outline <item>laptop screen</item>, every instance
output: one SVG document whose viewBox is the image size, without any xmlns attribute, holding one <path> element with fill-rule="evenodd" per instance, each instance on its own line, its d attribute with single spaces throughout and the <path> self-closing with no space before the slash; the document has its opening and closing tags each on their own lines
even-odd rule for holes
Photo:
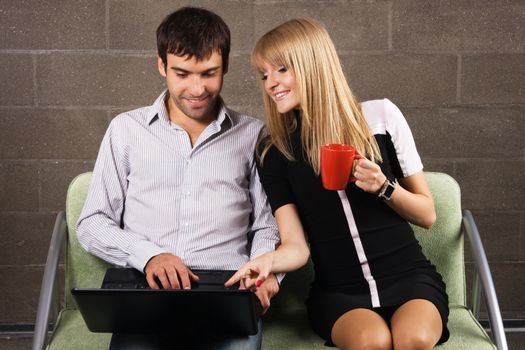
<svg viewBox="0 0 525 350">
<path fill-rule="evenodd" d="M 199 283 L 194 283 L 189 290 L 162 289 L 156 290 L 149 288 L 144 275 L 134 269 L 122 268 L 112 268 L 107 271 L 102 288 L 73 288 L 72 294 L 89 329 L 93 332 L 132 333 L 164 332 L 176 329 L 191 331 L 199 330 L 207 333 L 250 335 L 257 333 L 257 323 L 260 317 L 261 307 L 258 299 L 252 291 L 235 288 L 226 288 L 222 285 L 235 271 L 191 270 L 200 277 Z"/>
</svg>

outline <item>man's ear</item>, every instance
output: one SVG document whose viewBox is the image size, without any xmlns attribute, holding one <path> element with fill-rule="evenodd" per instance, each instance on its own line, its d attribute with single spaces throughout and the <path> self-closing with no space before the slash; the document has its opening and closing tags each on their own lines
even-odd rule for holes
<svg viewBox="0 0 525 350">
<path fill-rule="evenodd" d="M 157 59 L 159 74 L 160 72 L 161 76 L 166 77 L 166 67 L 164 63 L 160 57 L 158 55 L 158 61 Z"/>
</svg>

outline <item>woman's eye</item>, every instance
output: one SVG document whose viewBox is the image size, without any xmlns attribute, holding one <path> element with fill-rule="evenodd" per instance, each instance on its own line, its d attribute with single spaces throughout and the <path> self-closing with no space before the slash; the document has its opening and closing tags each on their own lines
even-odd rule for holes
<svg viewBox="0 0 525 350">
<path fill-rule="evenodd" d="M 261 79 L 261 80 L 265 81 L 263 80 L 267 80 L 268 75 L 266 74 L 262 74 Z"/>
<path fill-rule="evenodd" d="M 287 72 L 288 70 L 287 68 L 283 66 L 284 67 L 280 67 L 278 71 L 278 72 L 283 73 Z"/>
</svg>

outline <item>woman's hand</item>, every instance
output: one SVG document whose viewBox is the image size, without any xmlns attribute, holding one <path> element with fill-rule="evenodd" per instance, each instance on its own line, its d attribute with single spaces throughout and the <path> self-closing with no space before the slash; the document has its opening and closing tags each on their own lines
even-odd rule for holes
<svg viewBox="0 0 525 350">
<path fill-rule="evenodd" d="M 379 165 L 365 158 L 364 158 L 357 161 L 353 174 L 357 181 L 355 182 L 356 186 L 360 188 L 369 193 L 377 194 L 380 190 L 385 182 L 387 178 L 383 173 Z"/>
<path fill-rule="evenodd" d="M 225 282 L 225 286 L 227 287 L 231 286 L 237 282 L 240 281 L 245 288 L 255 290 L 265 281 L 272 271 L 273 261 L 273 252 L 262 255 L 244 264 L 229 280 Z"/>
</svg>

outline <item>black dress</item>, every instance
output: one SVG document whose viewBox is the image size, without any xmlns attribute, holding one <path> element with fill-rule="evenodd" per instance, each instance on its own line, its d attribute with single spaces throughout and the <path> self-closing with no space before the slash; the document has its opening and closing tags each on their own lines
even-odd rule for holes
<svg viewBox="0 0 525 350">
<path fill-rule="evenodd" d="M 330 191 L 323 188 L 320 176 L 316 175 L 305 159 L 300 140 L 299 130 L 295 130 L 291 138 L 295 161 L 289 161 L 272 145 L 262 164 L 258 165 L 261 180 L 269 199 L 273 211 L 286 204 L 295 203 L 309 242 L 316 275 L 307 300 L 308 311 L 311 327 L 330 344 L 332 327 L 338 318 L 351 309 L 364 307 L 377 310 L 388 321 L 397 307 L 412 299 L 427 299 L 437 307 L 443 323 L 443 330 L 440 342 L 446 341 L 450 335 L 446 326 L 448 318 L 448 298 L 442 277 L 425 256 L 409 224 L 377 196 L 363 191 L 352 183 L 343 191 Z M 364 115 L 378 143 L 383 160 L 380 164 L 383 173 L 391 180 L 412 175 L 423 169 L 411 132 L 401 112 L 393 103 L 386 99 L 363 102 L 361 106 Z"/>
</svg>

